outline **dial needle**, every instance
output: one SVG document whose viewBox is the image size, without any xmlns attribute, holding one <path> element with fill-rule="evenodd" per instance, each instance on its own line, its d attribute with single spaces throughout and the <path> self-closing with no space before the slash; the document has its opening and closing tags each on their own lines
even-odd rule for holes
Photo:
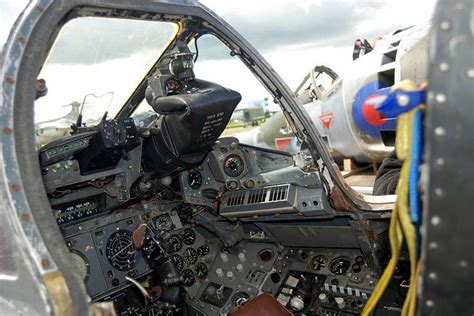
<svg viewBox="0 0 474 316">
<path fill-rule="evenodd" d="M 119 251 L 110 258 L 113 259 L 117 256 L 117 255 L 121 253 L 125 250 L 134 243 L 132 242 L 134 241 L 130 242 L 129 244 L 124 247 Z"/>
</svg>

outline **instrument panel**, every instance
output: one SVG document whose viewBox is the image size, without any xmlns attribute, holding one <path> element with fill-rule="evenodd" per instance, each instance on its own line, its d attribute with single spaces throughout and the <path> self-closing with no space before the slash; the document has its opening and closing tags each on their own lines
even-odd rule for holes
<svg viewBox="0 0 474 316">
<path fill-rule="evenodd" d="M 73 257 L 73 261 L 83 277 L 88 293 L 93 299 L 104 293 L 111 291 L 129 284 L 125 277 L 138 278 L 150 272 L 150 268 L 140 253 L 136 250 L 132 241 L 132 236 L 133 232 L 141 222 L 139 215 L 134 211 L 127 211 L 124 213 L 105 217 L 98 220 L 87 221 L 77 225 L 71 226 L 63 227 L 63 233 L 66 244 L 69 248 Z"/>
<path fill-rule="evenodd" d="M 120 315 L 145 314 L 151 310 L 181 313 L 184 302 L 179 302 L 180 293 L 186 293 L 186 307 L 206 315 L 219 315 L 231 313 L 263 292 L 271 294 L 296 315 L 313 315 L 337 312 L 352 314 L 359 314 L 378 280 L 360 249 L 344 249 L 294 248 L 272 236 L 254 238 L 243 234 L 231 246 L 227 239 L 237 219 L 240 225 L 261 220 L 284 220 L 294 215 L 333 220 L 336 212 L 328 204 L 318 173 L 302 169 L 290 155 L 282 152 L 260 149 L 240 144 L 237 139 L 231 137 L 220 139 L 198 167 L 183 171 L 177 175 L 181 192 L 169 192 L 173 185 L 162 179 L 153 179 L 142 169 L 141 142 L 127 137 L 129 131 L 112 122 L 104 125 L 100 134 L 90 136 L 89 146 L 97 143 L 97 135 L 103 136 L 101 154 L 109 151 L 118 157 L 113 167 L 83 174 L 81 164 L 102 166 L 99 153 L 92 158 L 84 156 L 89 147 L 75 155 L 45 166 L 43 175 L 46 187 L 53 201 L 52 206 L 77 270 L 81 276 L 93 301 L 111 300 L 115 302 Z M 138 284 L 149 285 L 156 281 L 163 291 L 170 287 L 164 298 L 169 300 L 149 306 L 145 304 Z M 302 228 L 288 225 L 288 234 L 297 236 Z M 147 245 L 136 242 L 142 228 Z M 203 211 L 209 217 L 203 222 L 197 220 Z M 165 264 L 169 277 L 159 276 Z M 133 198 L 133 203 L 120 208 Z M 151 294 L 155 288 L 151 286 L 147 289 Z M 145 194 L 143 199 L 137 192 Z"/>
<path fill-rule="evenodd" d="M 219 140 L 208 155 L 202 165 L 197 168 L 183 172 L 179 175 L 184 201 L 189 203 L 207 206 L 223 216 L 230 218 L 249 218 L 255 216 L 266 216 L 270 214 L 279 214 L 302 213 L 313 216 L 328 217 L 333 216 L 331 209 L 324 206 L 322 185 L 316 172 L 303 172 L 300 167 L 296 166 L 292 156 L 287 153 L 269 150 L 265 150 L 239 144 L 237 139 L 229 137 Z M 293 179 L 289 184 L 288 179 Z"/>
</svg>

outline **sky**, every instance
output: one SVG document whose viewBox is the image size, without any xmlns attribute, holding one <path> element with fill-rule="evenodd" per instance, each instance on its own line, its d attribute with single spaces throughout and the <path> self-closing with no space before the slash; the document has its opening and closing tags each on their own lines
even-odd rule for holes
<svg viewBox="0 0 474 316">
<path fill-rule="evenodd" d="M 313 66 L 322 64 L 330 67 L 343 76 L 352 60 L 353 41 L 358 38 L 371 40 L 376 36 L 383 36 L 398 28 L 425 23 L 431 19 L 435 0 L 303 0 L 231 0 L 201 0 L 204 4 L 223 18 L 255 46 L 293 90 Z M 38 120 L 50 119 L 52 112 L 60 114 L 68 110 L 58 106 L 81 100 L 84 94 L 89 92 L 100 94 L 111 90 L 115 92 L 114 102 L 118 105 L 127 97 L 162 45 L 152 26 L 117 24 L 107 29 L 113 36 L 101 37 L 102 25 L 87 23 L 88 35 L 84 37 L 84 27 L 70 28 L 70 39 L 85 37 L 82 40 L 70 40 L 55 44 L 62 53 L 50 58 L 48 68 L 41 75 L 48 75 L 49 96 L 38 101 Z M 243 96 L 242 107 L 252 100 L 262 98 L 268 95 L 252 75 L 236 58 L 232 59 L 223 46 L 211 38 L 202 38 L 198 41 L 200 56 L 195 67 L 196 76 L 216 82 L 240 92 Z M 4 42 L 17 15 L 26 4 L 27 0 L 0 0 L 0 42 Z M 90 46 L 91 40 L 95 36 L 100 39 L 100 44 Z M 97 50 L 102 52 L 107 47 L 108 53 L 93 53 Z M 166 27 L 161 34 L 166 37 Z M 120 42 L 112 39 L 121 38 Z"/>
</svg>

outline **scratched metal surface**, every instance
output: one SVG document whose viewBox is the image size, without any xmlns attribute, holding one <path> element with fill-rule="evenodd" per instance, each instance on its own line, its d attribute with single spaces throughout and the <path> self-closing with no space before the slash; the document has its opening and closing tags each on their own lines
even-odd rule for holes
<svg viewBox="0 0 474 316">
<path fill-rule="evenodd" d="M 439 1 L 435 16 L 430 52 L 430 66 L 428 102 L 426 117 L 426 140 L 425 163 L 427 167 L 427 181 L 423 188 L 425 195 L 424 204 L 423 233 L 424 241 L 423 246 L 424 268 L 421 285 L 421 296 L 418 301 L 418 315 L 474 315 L 474 254 L 472 225 L 473 219 L 472 195 L 474 191 L 472 161 L 474 161 L 474 135 L 472 131 L 474 115 L 474 37 L 474 5 L 472 0 L 456 0 L 454 1 Z"/>
</svg>

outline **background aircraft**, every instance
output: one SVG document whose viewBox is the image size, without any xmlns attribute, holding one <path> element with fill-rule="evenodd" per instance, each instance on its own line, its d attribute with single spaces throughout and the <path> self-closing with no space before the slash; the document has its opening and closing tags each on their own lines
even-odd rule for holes
<svg viewBox="0 0 474 316">
<path fill-rule="evenodd" d="M 414 26 L 396 30 L 382 38 L 378 38 L 371 44 L 357 40 L 354 47 L 354 61 L 350 68 L 342 78 L 327 66 L 315 66 L 298 87 L 295 92 L 323 138 L 327 143 L 335 160 L 340 162 L 345 158 L 351 158 L 355 161 L 361 163 L 380 161 L 392 151 L 394 147 L 396 121 L 391 121 L 384 118 L 375 110 L 373 101 L 381 95 L 386 94 L 388 89 L 380 90 L 391 86 L 405 79 L 410 79 L 418 83 L 425 80 L 427 73 L 427 53 L 428 37 L 430 26 Z M 251 130 L 233 134 L 243 143 L 256 146 L 271 148 L 293 152 L 297 152 L 300 145 L 287 124 L 282 112 L 277 112 L 262 125 Z"/>
</svg>

